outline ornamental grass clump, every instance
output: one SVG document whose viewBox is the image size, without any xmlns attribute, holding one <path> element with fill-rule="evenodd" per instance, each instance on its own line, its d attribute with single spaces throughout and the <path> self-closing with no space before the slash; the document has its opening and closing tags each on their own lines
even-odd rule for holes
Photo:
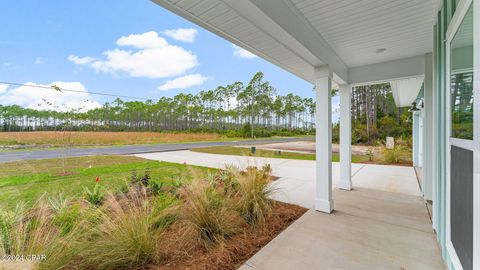
<svg viewBox="0 0 480 270">
<path fill-rule="evenodd" d="M 82 267 L 86 268 L 103 269 L 126 269 L 146 267 L 147 265 L 159 263 L 162 259 L 162 229 L 155 225 L 156 220 L 157 221 L 152 203 L 147 196 L 146 189 L 130 192 L 128 196 L 118 197 L 111 195 L 107 197 L 102 208 L 97 209 L 101 215 L 101 223 L 96 226 L 90 231 L 91 239 L 87 244 L 88 246 L 81 255 L 83 259 L 83 263 Z"/>
<path fill-rule="evenodd" d="M 72 229 L 71 231 L 65 233 L 52 222 L 52 210 L 42 198 L 33 208 L 27 211 L 20 211 L 13 214 L 0 213 L 0 222 L 2 225 L 2 233 L 0 236 L 0 254 L 25 256 L 34 254 L 40 256 L 36 260 L 11 262 L 4 261 L 0 266 L 5 268 L 14 267 L 29 269 L 61 269 L 73 266 L 72 262 L 74 258 L 80 251 L 78 244 L 83 235 L 81 230 Z M 14 266 L 8 265 L 8 263 L 14 263 Z"/>
<path fill-rule="evenodd" d="M 210 185 L 207 181 L 195 180 L 183 189 L 184 205 L 182 215 L 183 226 L 187 235 L 191 235 L 196 242 L 200 243 L 206 247 L 210 247 L 214 244 L 222 243 L 227 238 L 239 231 L 240 227 L 239 222 L 240 220 L 238 215 L 228 204 L 228 200 L 219 194 L 217 190 Z"/>
<path fill-rule="evenodd" d="M 404 155 L 404 150 L 403 146 L 399 145 L 396 145 L 392 148 L 394 149 L 389 149 L 385 148 L 383 151 L 383 160 L 388 163 L 400 163 L 401 160 L 403 155 Z"/>
<path fill-rule="evenodd" d="M 237 202 L 239 211 L 241 215 L 247 223 L 253 225 L 262 224 L 267 216 L 271 213 L 273 201 L 269 198 L 275 190 L 269 185 L 271 176 L 271 169 L 270 165 L 266 165 L 261 169 L 254 167 L 248 167 L 246 171 L 239 177 L 239 188 L 237 196 Z"/>
</svg>

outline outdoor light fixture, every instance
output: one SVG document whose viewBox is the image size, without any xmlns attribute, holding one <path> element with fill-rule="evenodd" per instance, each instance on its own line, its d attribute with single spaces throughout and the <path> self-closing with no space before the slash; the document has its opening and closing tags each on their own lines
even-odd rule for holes
<svg viewBox="0 0 480 270">
<path fill-rule="evenodd" d="M 412 102 L 412 106 L 409 110 L 409 112 L 410 112 L 421 111 L 419 110 L 421 109 L 417 108 L 417 104 L 416 102 Z"/>
</svg>

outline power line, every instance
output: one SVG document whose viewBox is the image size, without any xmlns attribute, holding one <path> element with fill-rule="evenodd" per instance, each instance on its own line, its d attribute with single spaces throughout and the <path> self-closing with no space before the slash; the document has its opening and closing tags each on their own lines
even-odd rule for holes
<svg viewBox="0 0 480 270">
<path fill-rule="evenodd" d="M 7 85 L 20 86 L 18 87 L 24 86 L 37 88 L 53 90 L 53 91 L 68 92 L 81 93 L 85 93 L 94 95 L 107 96 L 113 97 L 124 98 L 142 100 L 150 100 L 152 99 L 141 97 L 129 96 L 121 95 L 107 94 L 109 93 L 93 92 L 83 91 L 72 89 L 62 88 L 56 85 L 48 86 L 34 85 L 18 83 L 10 82 L 4 82 L 0 81 L 0 84 Z"/>
</svg>

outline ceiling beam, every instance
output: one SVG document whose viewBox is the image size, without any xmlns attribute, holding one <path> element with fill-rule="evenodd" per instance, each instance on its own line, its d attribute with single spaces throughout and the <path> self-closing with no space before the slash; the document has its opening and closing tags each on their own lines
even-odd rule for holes
<svg viewBox="0 0 480 270">
<path fill-rule="evenodd" d="M 348 70 L 348 83 L 355 85 L 388 82 L 395 80 L 416 77 L 420 77 L 424 76 L 425 70 L 425 55 L 419 55 L 417 56 L 400 59 L 379 63 L 356 67 L 350 68 Z"/>
</svg>

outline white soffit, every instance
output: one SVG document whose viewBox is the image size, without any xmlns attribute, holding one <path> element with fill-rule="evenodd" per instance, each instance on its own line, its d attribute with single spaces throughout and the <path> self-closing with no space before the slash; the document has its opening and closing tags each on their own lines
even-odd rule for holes
<svg viewBox="0 0 480 270">
<path fill-rule="evenodd" d="M 295 6 L 335 50 L 348 67 L 354 67 L 400 59 L 431 52 L 433 48 L 433 27 L 436 22 L 439 0 L 304 0 L 285 0 L 293 2 Z M 376 52 L 383 48 L 387 49 L 382 52 Z"/>
<path fill-rule="evenodd" d="M 353 67 L 358 67 L 421 55 L 433 51 L 433 26 L 435 22 L 440 0 L 230 0 L 152 0 L 152 1 L 245 49 L 310 82 L 314 81 L 314 67 L 329 65 L 337 79 L 337 82 L 346 83 L 348 70 Z"/>
<path fill-rule="evenodd" d="M 394 99 L 397 107 L 403 107 L 410 106 L 414 102 L 418 95 L 421 89 L 422 85 L 424 81 L 424 76 L 418 76 L 418 77 L 402 79 L 391 81 L 390 83 Z"/>
</svg>

